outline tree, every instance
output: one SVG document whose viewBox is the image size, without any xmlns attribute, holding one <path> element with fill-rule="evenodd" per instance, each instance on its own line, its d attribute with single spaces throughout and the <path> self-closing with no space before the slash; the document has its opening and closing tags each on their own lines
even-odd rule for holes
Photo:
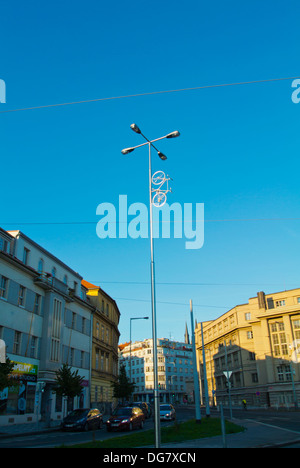
<svg viewBox="0 0 300 468">
<path fill-rule="evenodd" d="M 74 398 L 75 396 L 79 396 L 82 392 L 82 385 L 84 378 L 78 375 L 78 370 L 72 372 L 70 367 L 66 364 L 63 364 L 61 368 L 56 372 L 55 384 L 53 390 L 57 395 L 64 396 L 68 398 Z"/>
<path fill-rule="evenodd" d="M 11 374 L 15 365 L 9 358 L 6 358 L 6 362 L 4 363 L 0 363 L 0 391 L 3 391 L 5 388 L 13 386 L 18 385 L 17 381 L 11 377 Z"/>
<path fill-rule="evenodd" d="M 134 390 L 135 384 L 129 381 L 127 377 L 125 367 L 124 365 L 121 365 L 117 383 L 116 381 L 112 383 L 114 397 L 118 399 L 122 399 L 122 403 L 124 403 L 124 401 L 129 399 Z"/>
</svg>

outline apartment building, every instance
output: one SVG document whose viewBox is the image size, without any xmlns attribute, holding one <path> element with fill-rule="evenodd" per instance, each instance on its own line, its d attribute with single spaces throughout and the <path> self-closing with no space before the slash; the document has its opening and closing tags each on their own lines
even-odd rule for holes
<svg viewBox="0 0 300 468">
<path fill-rule="evenodd" d="M 244 398 L 249 406 L 264 407 L 296 407 L 300 402 L 300 288 L 268 294 L 259 291 L 256 296 L 249 299 L 248 303 L 236 306 L 215 320 L 203 323 L 203 344 L 201 337 L 201 328 L 199 323 L 195 331 L 197 356 L 200 375 L 202 399 L 204 403 L 204 374 L 202 348 L 204 344 L 208 391 L 210 404 L 220 404 L 229 405 L 229 395 L 233 406 L 240 406 Z"/>
<path fill-rule="evenodd" d="M 100 408 L 105 412 L 109 412 L 113 401 L 113 394 L 112 383 L 117 381 L 118 371 L 118 344 L 120 334 L 118 328 L 120 317 L 120 312 L 116 302 L 100 287 L 83 280 L 82 284 L 87 290 L 87 294 L 91 303 L 95 308 L 93 314 L 92 339 L 91 383 L 91 405 Z"/>
<path fill-rule="evenodd" d="M 183 402 L 189 399 L 190 383 L 193 377 L 192 347 L 190 343 L 178 342 L 164 338 L 157 341 L 158 377 L 159 393 L 161 403 Z M 124 343 L 119 346 L 119 364 L 125 364 L 126 373 L 130 380 L 135 383 L 135 390 L 133 396 L 133 401 L 145 401 L 149 403 L 153 403 L 154 393 L 153 352 L 153 339 L 147 339 L 143 341 L 138 341 L 131 343 Z"/>
<path fill-rule="evenodd" d="M 48 421 L 61 419 L 66 410 L 64 399 L 52 393 L 56 372 L 64 363 L 68 363 L 83 379 L 82 395 L 70 402 L 73 408 L 90 406 L 90 395 L 91 327 L 94 308 L 86 294 L 88 290 L 81 283 L 83 277 L 20 231 L 7 232 L 0 228 L 0 339 L 4 340 L 6 347 L 6 354 L 15 364 L 12 376 L 20 381 L 20 385 L 6 389 L 0 393 L 0 425 L 36 421 L 39 416 Z"/>
</svg>

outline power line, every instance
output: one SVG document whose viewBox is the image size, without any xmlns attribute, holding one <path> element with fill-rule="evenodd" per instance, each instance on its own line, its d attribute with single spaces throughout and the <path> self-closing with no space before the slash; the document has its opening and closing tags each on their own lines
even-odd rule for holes
<svg viewBox="0 0 300 468">
<path fill-rule="evenodd" d="M 173 224 L 179 222 L 190 223 L 201 222 L 205 223 L 232 222 L 245 222 L 268 221 L 299 221 L 300 217 L 293 217 L 289 218 L 236 218 L 228 219 L 210 219 L 174 220 L 160 220 L 159 223 L 168 223 Z M 1 225 L 16 225 L 20 226 L 41 225 L 93 225 L 97 224 L 100 220 L 96 221 L 58 221 L 40 222 L 36 221 L 30 222 L 1 222 Z M 109 223 L 116 224 L 120 224 L 127 223 L 127 221 L 109 220 Z M 140 222 L 142 225 L 143 221 Z"/>
<path fill-rule="evenodd" d="M 207 85 L 195 87 L 184 88 L 180 89 L 168 90 L 149 92 L 111 97 L 100 98 L 69 102 L 36 106 L 27 107 L 23 108 L 12 109 L 1 111 L 0 110 L 0 114 L 16 112 L 22 111 L 35 110 L 46 108 L 59 107 L 72 105 L 79 104 L 96 102 L 129 98 L 146 96 L 162 94 L 173 93 L 177 93 L 187 91 L 193 91 L 197 90 L 206 89 L 237 86 L 275 82 L 299 79 L 300 77 L 296 76 L 297 77 L 289 77 L 268 79 L 248 81 L 243 82 L 227 83 L 211 85 Z"/>
<path fill-rule="evenodd" d="M 123 301 L 138 302 L 145 302 L 149 303 L 150 302 L 150 298 L 149 300 L 145 299 L 122 298 L 121 298 L 114 298 L 115 301 L 120 301 L 125 300 Z M 161 304 L 176 305 L 185 306 L 189 307 L 189 303 L 181 302 L 183 303 L 178 302 L 162 301 L 156 301 L 157 304 Z M 223 309 L 229 309 L 232 307 L 222 306 L 215 306 L 211 305 L 195 304 L 193 302 L 193 306 L 197 307 L 201 307 Z"/>
</svg>

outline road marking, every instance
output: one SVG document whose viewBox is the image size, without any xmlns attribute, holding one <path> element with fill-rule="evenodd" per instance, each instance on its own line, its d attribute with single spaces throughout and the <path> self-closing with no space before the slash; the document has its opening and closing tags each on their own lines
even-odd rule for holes
<svg viewBox="0 0 300 468">
<path fill-rule="evenodd" d="M 252 422 L 266 426 L 271 427 L 273 428 L 282 430 L 288 432 L 297 433 L 295 434 L 300 434 L 300 432 L 288 429 L 273 425 L 261 422 L 256 420 L 250 419 L 246 419 L 247 421 Z"/>
</svg>

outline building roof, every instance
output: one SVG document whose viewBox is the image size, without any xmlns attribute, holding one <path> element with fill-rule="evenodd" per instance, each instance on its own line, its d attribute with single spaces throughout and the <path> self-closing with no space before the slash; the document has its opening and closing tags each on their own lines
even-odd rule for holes
<svg viewBox="0 0 300 468">
<path fill-rule="evenodd" d="M 82 280 L 81 282 L 83 286 L 87 288 L 88 289 L 101 289 L 100 287 L 95 285 L 91 283 L 86 281 L 87 280 Z"/>
<path fill-rule="evenodd" d="M 91 290 L 98 290 L 110 300 L 113 302 L 119 314 L 120 314 L 120 312 L 117 304 L 115 300 L 99 286 L 97 286 L 87 281 L 82 279 L 81 283 L 86 289 Z"/>
</svg>

